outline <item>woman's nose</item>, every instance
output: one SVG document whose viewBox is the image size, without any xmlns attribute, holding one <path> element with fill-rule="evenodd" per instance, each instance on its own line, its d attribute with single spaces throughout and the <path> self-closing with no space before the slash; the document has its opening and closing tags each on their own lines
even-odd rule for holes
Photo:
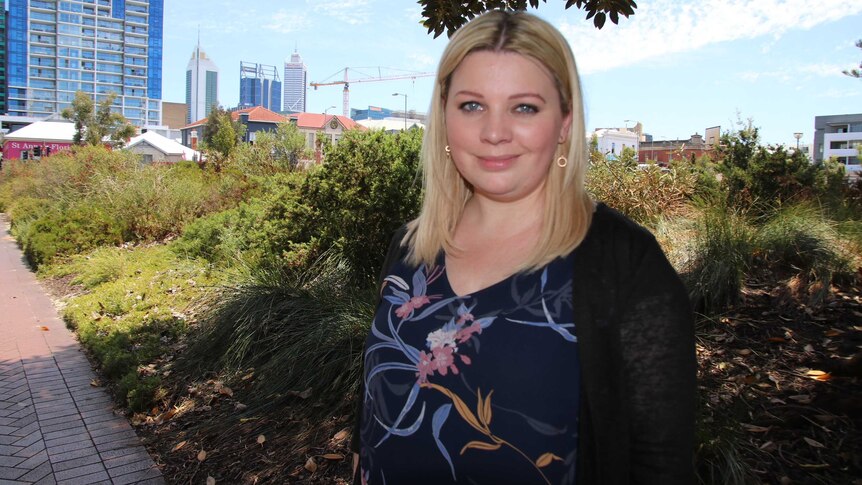
<svg viewBox="0 0 862 485">
<path fill-rule="evenodd" d="M 492 111 L 482 118 L 483 125 L 481 131 L 481 135 L 482 141 L 493 144 L 503 143 L 511 140 L 511 128 L 510 123 L 504 111 Z"/>
</svg>

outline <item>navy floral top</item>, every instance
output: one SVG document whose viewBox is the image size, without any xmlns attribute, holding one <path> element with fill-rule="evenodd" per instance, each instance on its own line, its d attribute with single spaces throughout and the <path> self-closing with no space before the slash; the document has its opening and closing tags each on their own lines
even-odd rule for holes
<svg viewBox="0 0 862 485">
<path fill-rule="evenodd" d="M 480 484 L 575 483 L 580 373 L 572 309 L 572 256 L 556 259 L 540 271 L 517 274 L 473 294 L 457 296 L 449 285 L 442 256 L 435 267 L 410 267 L 404 262 L 396 264 L 384 282 L 381 299 L 365 349 L 364 383 L 365 391 L 360 427 L 362 484 L 445 483 Z"/>
</svg>

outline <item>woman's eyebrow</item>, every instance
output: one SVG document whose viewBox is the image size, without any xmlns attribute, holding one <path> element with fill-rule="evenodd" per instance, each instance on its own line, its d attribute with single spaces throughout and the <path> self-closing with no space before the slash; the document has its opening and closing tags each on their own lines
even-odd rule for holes
<svg viewBox="0 0 862 485">
<path fill-rule="evenodd" d="M 480 93 L 468 90 L 461 90 L 453 94 L 453 96 L 463 96 L 474 97 L 483 98 L 484 96 Z"/>
<path fill-rule="evenodd" d="M 517 93 L 510 96 L 509 95 L 509 99 L 532 98 L 537 98 L 543 102 L 544 103 L 546 102 L 545 98 L 539 94 L 537 93 L 528 92 L 526 93 Z"/>
</svg>

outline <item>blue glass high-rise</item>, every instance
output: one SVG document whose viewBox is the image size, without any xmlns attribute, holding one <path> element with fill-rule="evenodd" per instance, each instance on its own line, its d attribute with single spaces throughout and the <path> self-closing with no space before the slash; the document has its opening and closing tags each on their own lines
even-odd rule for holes
<svg viewBox="0 0 862 485">
<path fill-rule="evenodd" d="M 7 71 L 8 83 L 8 115 L 42 118 L 60 112 L 71 103 L 77 91 L 83 91 L 99 102 L 112 93 L 117 94 L 113 106 L 137 126 L 161 125 L 161 94 L 164 0 L 9 0 L 8 57 Z"/>
</svg>

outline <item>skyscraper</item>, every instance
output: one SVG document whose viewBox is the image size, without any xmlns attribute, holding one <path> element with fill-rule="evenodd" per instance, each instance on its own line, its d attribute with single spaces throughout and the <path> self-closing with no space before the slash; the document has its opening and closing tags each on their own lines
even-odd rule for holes
<svg viewBox="0 0 862 485">
<path fill-rule="evenodd" d="M 187 66 L 186 79 L 186 103 L 188 111 L 187 120 L 190 123 L 208 116 L 213 106 L 218 106 L 218 68 L 213 61 L 208 58 L 206 54 L 200 47 L 199 41 Z"/>
<path fill-rule="evenodd" d="M 8 64 L 7 114 L 15 116 L 47 117 L 70 105 L 77 91 L 82 91 L 101 101 L 111 93 L 117 93 L 113 106 L 136 126 L 161 125 L 162 47 L 164 0 L 65 0 L 61 1 L 31 0 L 9 0 L 7 40 Z"/>
<path fill-rule="evenodd" d="M 279 77 L 277 68 L 273 66 L 240 61 L 240 97 L 239 108 L 261 106 L 275 112 L 281 111 L 281 92 L 282 84 Z"/>
<path fill-rule="evenodd" d="M 306 67 L 300 56 L 296 51 L 292 54 L 289 62 L 285 61 L 284 68 L 283 86 L 284 92 L 284 103 L 283 107 L 284 111 L 301 112 L 306 112 L 306 96 L 307 76 Z"/>
</svg>

